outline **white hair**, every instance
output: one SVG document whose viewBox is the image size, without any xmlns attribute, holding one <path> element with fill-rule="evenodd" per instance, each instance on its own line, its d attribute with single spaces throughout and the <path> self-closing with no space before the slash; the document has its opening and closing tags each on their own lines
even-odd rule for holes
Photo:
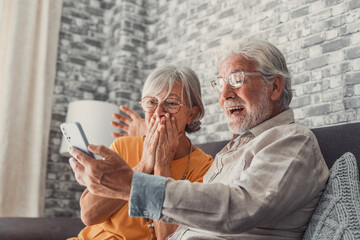
<svg viewBox="0 0 360 240">
<path fill-rule="evenodd" d="M 185 66 L 177 67 L 173 65 L 166 65 L 157 68 L 149 75 L 144 84 L 142 92 L 142 96 L 144 97 L 148 95 L 158 95 L 165 91 L 170 92 L 176 83 L 182 84 L 183 90 L 183 96 L 187 105 L 188 105 L 190 112 L 193 106 L 197 106 L 199 110 L 198 114 L 194 118 L 191 124 L 187 124 L 185 131 L 189 133 L 197 131 L 200 129 L 201 121 L 204 115 L 204 107 L 201 98 L 201 89 L 199 80 L 197 74 L 190 68 Z"/>
<path fill-rule="evenodd" d="M 229 44 L 224 47 L 218 52 L 216 61 L 216 65 L 218 72 L 222 62 L 229 56 L 234 55 L 242 56 L 251 61 L 253 61 L 257 64 L 256 71 L 260 73 L 264 81 L 268 83 L 272 82 L 272 78 L 279 74 L 283 80 L 283 91 L 280 97 L 280 104 L 284 109 L 288 109 L 292 98 L 291 79 L 291 75 L 288 70 L 286 62 L 284 56 L 281 51 L 272 44 L 266 41 L 262 40 L 249 40 L 248 42 L 244 42 L 236 41 Z"/>
</svg>

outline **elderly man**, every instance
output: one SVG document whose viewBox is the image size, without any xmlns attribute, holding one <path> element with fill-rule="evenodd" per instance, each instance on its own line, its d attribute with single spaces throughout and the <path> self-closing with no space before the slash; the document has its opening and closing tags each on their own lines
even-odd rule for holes
<svg viewBox="0 0 360 240">
<path fill-rule="evenodd" d="M 321 196 L 328 177 L 328 170 L 315 137 L 308 128 L 294 123 L 293 113 L 289 106 L 292 97 L 291 88 L 291 78 L 283 54 L 273 45 L 265 41 L 253 41 L 245 43 L 233 43 L 220 50 L 218 57 L 218 78 L 211 83 L 214 89 L 219 92 L 219 102 L 228 120 L 228 124 L 233 136 L 232 140 L 218 153 L 210 169 L 204 177 L 204 183 L 193 183 L 135 172 L 117 155 L 104 146 L 89 146 L 89 150 L 104 157 L 104 161 L 97 161 L 75 149 L 69 149 L 72 156 L 70 163 L 80 184 L 87 186 L 92 193 L 102 196 L 129 200 L 129 215 L 138 216 L 180 224 L 177 230 L 169 239 L 301 239 L 310 218 Z"/>
</svg>

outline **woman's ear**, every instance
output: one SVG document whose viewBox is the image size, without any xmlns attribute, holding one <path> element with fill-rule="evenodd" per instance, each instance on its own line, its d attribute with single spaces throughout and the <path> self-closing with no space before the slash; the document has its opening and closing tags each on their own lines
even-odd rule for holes
<svg viewBox="0 0 360 240">
<path fill-rule="evenodd" d="M 190 115 L 187 122 L 188 125 L 192 123 L 193 119 L 196 117 L 200 110 L 201 109 L 197 106 L 193 106 L 191 111 L 190 114 Z"/>
<path fill-rule="evenodd" d="M 275 78 L 272 84 L 271 100 L 274 101 L 275 101 L 279 100 L 281 95 L 283 91 L 283 78 L 279 75 L 277 75 L 273 78 Z"/>
</svg>

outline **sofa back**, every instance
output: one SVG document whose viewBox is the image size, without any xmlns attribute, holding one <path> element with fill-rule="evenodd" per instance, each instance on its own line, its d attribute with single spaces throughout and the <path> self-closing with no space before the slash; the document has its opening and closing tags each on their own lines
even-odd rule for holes
<svg viewBox="0 0 360 240">
<path fill-rule="evenodd" d="M 318 128 L 311 129 L 317 138 L 323 155 L 326 162 L 329 168 L 330 169 L 336 160 L 340 157 L 346 152 L 352 152 L 356 158 L 358 166 L 358 169 L 360 169 L 360 122 L 356 123 L 351 123 L 340 125 Z M 196 145 L 201 148 L 204 152 L 213 156 L 213 157 L 230 141 L 219 141 L 215 142 L 201 144 Z"/>
<path fill-rule="evenodd" d="M 320 128 L 311 129 L 317 138 L 324 158 L 329 168 L 330 169 L 336 160 L 342 156 L 345 152 L 349 152 L 353 153 L 357 161 L 358 169 L 360 169 L 360 122 L 356 123 L 352 123 L 341 125 L 332 126 Z"/>
</svg>

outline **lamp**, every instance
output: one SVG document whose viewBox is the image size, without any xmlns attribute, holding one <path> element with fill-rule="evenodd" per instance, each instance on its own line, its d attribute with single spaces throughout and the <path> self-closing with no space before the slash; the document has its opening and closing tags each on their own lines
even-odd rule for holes
<svg viewBox="0 0 360 240">
<path fill-rule="evenodd" d="M 77 121 L 81 124 L 88 141 L 91 144 L 99 145 L 103 145 L 109 147 L 115 139 L 111 135 L 112 132 L 119 132 L 117 128 L 113 127 L 110 123 L 113 119 L 112 114 L 119 111 L 118 107 L 114 104 L 106 102 L 93 100 L 82 100 L 78 101 L 74 101 L 69 104 L 66 118 L 66 122 L 73 122 Z M 67 150 L 68 146 L 67 142 L 63 136 L 59 152 L 63 156 L 70 156 Z"/>
</svg>

